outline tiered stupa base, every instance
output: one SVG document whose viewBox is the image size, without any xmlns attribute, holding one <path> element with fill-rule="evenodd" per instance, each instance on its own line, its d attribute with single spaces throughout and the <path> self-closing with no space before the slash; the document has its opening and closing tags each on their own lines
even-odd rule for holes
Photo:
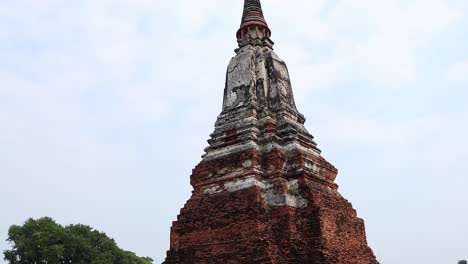
<svg viewBox="0 0 468 264">
<path fill-rule="evenodd" d="M 297 264 L 301 263 L 328 264 L 377 264 L 375 257 L 367 244 L 363 220 L 357 217 L 350 203 L 337 192 L 335 186 L 316 176 L 314 170 L 319 171 L 329 165 L 319 157 L 311 169 L 305 167 L 286 175 L 283 168 L 297 164 L 298 168 L 306 155 L 299 150 L 284 151 L 280 149 L 264 147 L 257 149 L 252 149 L 218 159 L 201 162 L 194 170 L 193 180 L 198 183 L 190 199 L 182 210 L 177 222 L 173 224 L 171 236 L 171 248 L 165 263 L 170 264 L 262 263 L 267 264 Z"/>
</svg>

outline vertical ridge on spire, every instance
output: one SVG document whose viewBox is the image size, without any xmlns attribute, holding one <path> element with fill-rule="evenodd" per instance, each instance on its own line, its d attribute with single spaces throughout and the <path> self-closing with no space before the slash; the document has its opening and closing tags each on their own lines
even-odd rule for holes
<svg viewBox="0 0 468 264">
<path fill-rule="evenodd" d="M 238 42 L 240 47 L 250 44 L 255 45 L 259 45 L 272 47 L 274 43 L 270 40 L 271 32 L 265 19 L 263 13 L 261 5 L 260 0 L 245 0 L 244 5 L 242 19 L 240 27 L 237 32 L 237 36 Z"/>
</svg>

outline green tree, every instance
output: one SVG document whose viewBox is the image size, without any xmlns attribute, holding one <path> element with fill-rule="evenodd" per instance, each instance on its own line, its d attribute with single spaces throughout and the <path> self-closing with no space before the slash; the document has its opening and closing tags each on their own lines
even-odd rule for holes
<svg viewBox="0 0 468 264">
<path fill-rule="evenodd" d="M 118 247 L 114 240 L 110 238 L 104 233 L 97 231 L 86 225 L 70 225 L 64 227 L 56 223 L 53 219 L 45 217 L 36 220 L 32 219 L 27 220 L 23 226 L 18 226 L 14 225 L 10 227 L 7 240 L 11 245 L 13 249 L 4 251 L 4 259 L 10 264 L 67 264 L 71 263 L 76 264 L 150 264 L 154 261 L 149 258 L 138 257 L 135 253 L 123 250 Z"/>
<path fill-rule="evenodd" d="M 462 260 L 458 261 L 458 264 L 468 264 L 468 261 L 466 260 Z"/>
</svg>

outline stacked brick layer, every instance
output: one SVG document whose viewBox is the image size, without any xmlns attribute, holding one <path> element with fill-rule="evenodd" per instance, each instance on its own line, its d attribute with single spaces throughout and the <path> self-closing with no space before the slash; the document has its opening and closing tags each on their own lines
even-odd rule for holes
<svg viewBox="0 0 468 264">
<path fill-rule="evenodd" d="M 197 183 L 193 195 L 182 210 L 177 222 L 173 224 L 171 236 L 171 248 L 165 263 L 169 264 L 184 263 L 261 263 L 374 264 L 378 263 L 367 244 L 363 220 L 357 217 L 354 208 L 333 188 L 324 184 L 321 180 L 306 172 L 287 174 L 277 174 L 278 170 L 282 171 L 286 164 L 300 160 L 305 154 L 299 151 L 288 153 L 273 148 L 269 152 L 252 149 L 216 160 L 201 163 L 196 167 L 192 179 Z M 231 178 L 228 171 L 234 167 L 242 169 L 235 178 Z M 263 174 L 251 174 L 254 168 L 262 170 Z M 212 182 L 212 178 L 222 179 Z M 207 186 L 202 181 L 210 181 Z"/>
</svg>

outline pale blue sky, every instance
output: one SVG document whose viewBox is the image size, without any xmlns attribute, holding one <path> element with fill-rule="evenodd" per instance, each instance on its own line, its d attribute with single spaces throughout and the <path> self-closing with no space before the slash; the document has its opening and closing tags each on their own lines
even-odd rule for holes
<svg viewBox="0 0 468 264">
<path fill-rule="evenodd" d="M 239 25 L 243 1 L 196 0 L 0 0 L 0 225 L 0 250 L 7 249 L 6 235 L 9 225 L 22 223 L 29 217 L 49 216 L 64 224 L 83 223 L 104 231 L 126 249 L 162 262 L 168 246 L 170 225 L 190 195 L 189 177 L 192 169 L 199 161 L 221 106 L 226 67 L 236 45 L 235 33 Z M 264 11 L 273 33 L 276 52 L 288 63 L 298 108 L 308 119 L 306 126 L 315 137 L 325 157 L 340 170 L 337 180 L 343 195 L 351 201 L 366 224 L 369 242 L 382 264 L 449 264 L 468 257 L 468 138 L 468 1 L 462 0 L 262 0 Z"/>
</svg>

